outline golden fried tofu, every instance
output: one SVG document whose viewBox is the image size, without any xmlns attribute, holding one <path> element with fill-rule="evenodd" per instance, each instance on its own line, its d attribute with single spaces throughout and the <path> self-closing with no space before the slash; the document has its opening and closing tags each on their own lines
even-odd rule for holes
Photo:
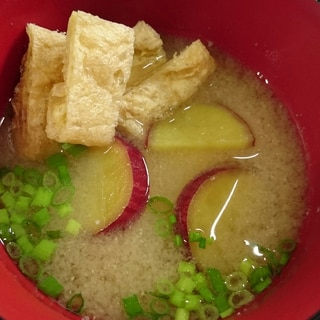
<svg viewBox="0 0 320 320">
<path fill-rule="evenodd" d="M 21 158 L 29 160 L 41 160 L 58 149 L 58 143 L 47 138 L 45 130 L 46 124 L 47 106 L 50 92 L 54 83 L 62 81 L 62 76 L 63 58 L 65 50 L 65 34 L 60 33 L 43 28 L 33 24 L 28 24 L 26 30 L 29 40 L 28 48 L 23 58 L 21 69 L 21 74 L 20 81 L 16 87 L 12 103 L 14 111 L 14 116 L 12 124 L 13 141 L 16 149 Z"/>
<path fill-rule="evenodd" d="M 134 51 L 134 33 L 133 29 L 122 24 L 111 22 L 81 11 L 72 12 L 68 23 L 65 58 L 65 63 L 63 73 L 64 81 L 55 85 L 51 92 L 48 107 L 46 132 L 49 138 L 61 142 L 66 142 L 91 146 L 104 146 L 109 144 L 113 141 L 115 134 L 115 128 L 118 124 L 119 110 L 131 71 Z"/>
<path fill-rule="evenodd" d="M 120 113 L 119 126 L 118 130 L 124 135 L 128 137 L 134 137 L 141 140 L 145 132 L 152 122 L 163 118 L 171 108 L 175 108 L 192 96 L 196 92 L 198 88 L 208 77 L 215 69 L 215 61 L 206 48 L 200 40 L 196 40 L 183 50 L 180 54 L 175 56 L 163 65 L 153 74 L 135 87 L 130 88 L 124 97 L 124 102 L 122 105 Z"/>
</svg>

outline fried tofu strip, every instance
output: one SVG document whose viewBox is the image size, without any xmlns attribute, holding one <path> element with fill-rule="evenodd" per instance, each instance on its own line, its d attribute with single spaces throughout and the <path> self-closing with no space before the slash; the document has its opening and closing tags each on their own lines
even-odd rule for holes
<svg viewBox="0 0 320 320">
<path fill-rule="evenodd" d="M 150 25 L 143 21 L 138 21 L 136 25 L 133 28 L 135 36 L 134 49 L 133 65 L 132 66 L 131 75 L 127 85 L 129 87 L 135 86 L 141 82 L 146 78 L 151 75 L 154 71 L 167 61 L 165 52 L 163 48 L 163 42 L 160 36 Z"/>
<path fill-rule="evenodd" d="M 215 62 L 206 48 L 200 40 L 196 40 L 182 51 L 179 55 L 176 55 L 170 60 L 163 65 L 153 74 L 135 87 L 133 87 L 124 95 L 124 102 L 121 109 L 118 130 L 124 135 L 129 138 L 134 137 L 139 140 L 143 139 L 145 132 L 149 127 L 151 123 L 164 117 L 169 110 L 175 108 L 192 96 L 196 92 L 198 88 L 208 77 L 215 69 Z"/>
<path fill-rule="evenodd" d="M 58 149 L 58 143 L 47 138 L 45 130 L 46 125 L 47 105 L 50 91 L 54 83 L 62 81 L 62 76 L 63 58 L 65 46 L 65 34 L 60 33 L 43 28 L 33 24 L 27 24 L 26 29 L 29 40 L 28 48 L 22 60 L 20 81 L 16 87 L 12 103 L 14 111 L 14 116 L 12 124 L 13 141 L 16 149 L 21 158 L 28 160 L 41 160 Z"/>
<path fill-rule="evenodd" d="M 81 11 L 72 12 L 68 23 L 65 62 L 63 74 L 64 81 L 55 85 L 51 92 L 48 107 L 46 132 L 49 138 L 61 142 L 66 142 L 91 146 L 104 146 L 109 144 L 113 141 L 118 120 L 120 106 L 131 71 L 134 49 L 134 33 L 133 29 L 121 24 L 111 22 Z"/>
</svg>

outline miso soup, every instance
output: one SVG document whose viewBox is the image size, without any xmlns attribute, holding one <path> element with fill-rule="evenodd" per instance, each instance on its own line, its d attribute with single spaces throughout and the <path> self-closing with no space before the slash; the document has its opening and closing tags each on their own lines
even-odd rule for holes
<svg viewBox="0 0 320 320">
<path fill-rule="evenodd" d="M 217 62 L 217 69 L 190 100 L 185 102 L 180 108 L 188 108 L 200 103 L 210 105 L 219 104 L 231 110 L 249 127 L 254 138 L 254 144 L 245 148 L 218 151 L 187 149 L 152 150 L 142 142 L 129 141 L 143 154 L 149 175 L 149 198 L 167 199 L 173 205 L 170 214 L 179 218 L 165 235 L 156 231 L 162 216 L 146 205 L 141 213 L 123 229 L 116 228 L 104 233 L 93 234 L 82 230 L 75 234 L 66 234 L 56 240 L 57 246 L 52 258 L 46 262 L 45 272 L 54 276 L 63 286 L 64 290 L 56 299 L 64 306 L 71 296 L 80 292 L 84 300 L 84 308 L 80 316 L 84 319 L 127 319 L 123 299 L 137 296 L 144 311 L 133 311 L 132 318 L 155 319 L 174 319 L 178 308 L 186 309 L 188 318 L 199 318 L 198 309 L 208 301 L 200 297 L 194 274 L 205 275 L 207 268 L 218 270 L 224 279 L 234 272 L 240 271 L 242 261 L 252 261 L 252 267 L 271 265 L 267 254 L 277 255 L 276 249 L 281 240 L 292 239 L 299 245 L 299 230 L 305 211 L 304 195 L 306 187 L 304 155 L 296 130 L 283 105 L 273 95 L 266 84 L 236 61 L 218 50 L 211 44 L 207 44 Z M 207 243 L 201 247 L 200 242 L 175 242 L 175 237 L 179 233 L 176 224 L 182 223 L 175 209 L 179 197 L 189 183 L 214 168 L 222 168 L 227 182 L 233 169 L 246 173 L 233 193 L 224 194 L 228 200 L 225 206 L 232 205 L 233 211 L 212 212 L 212 217 L 203 220 L 215 225 L 215 231 L 211 236 L 203 235 Z M 70 163 L 70 173 L 75 189 L 74 210 L 66 217 L 54 219 L 50 222 L 51 230 L 61 230 L 67 218 L 76 220 L 80 210 L 82 216 L 94 207 L 91 190 L 100 184 L 98 174 L 88 166 L 88 173 L 96 174 L 97 185 L 89 185 L 84 175 L 78 175 L 75 157 Z M 181 276 L 178 270 L 182 261 L 189 261 L 199 268 L 193 273 L 194 289 L 187 289 L 183 294 L 198 297 L 197 307 L 183 307 L 158 290 L 157 284 L 166 281 L 171 284 L 178 283 Z M 0 161 L 1 167 L 13 168 L 17 165 L 42 168 L 44 164 L 20 162 L 17 158 L 8 133 L 10 115 L 5 118 L 1 131 L 2 152 Z M 164 37 L 165 48 L 169 54 L 189 44 L 188 40 L 171 37 Z M 155 297 L 168 304 L 168 309 L 154 311 L 149 305 Z M 222 173 L 217 173 L 208 178 L 214 181 Z M 236 307 L 220 311 L 234 313 Z M 253 292 L 248 284 L 247 291 L 254 295 L 260 292 Z M 216 197 L 226 191 L 215 190 Z M 195 231 L 201 234 L 195 221 Z M 279 275 L 273 270 L 272 278 Z M 175 109 L 168 117 L 174 116 Z"/>
</svg>

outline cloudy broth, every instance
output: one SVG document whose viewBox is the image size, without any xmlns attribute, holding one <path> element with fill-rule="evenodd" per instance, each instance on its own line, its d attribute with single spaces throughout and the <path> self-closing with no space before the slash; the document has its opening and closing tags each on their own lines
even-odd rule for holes
<svg viewBox="0 0 320 320">
<path fill-rule="evenodd" d="M 243 186 L 243 191 L 246 195 L 246 203 L 239 203 L 239 216 L 219 220 L 219 233 L 214 243 L 216 253 L 212 267 L 218 268 L 222 273 L 228 273 L 238 269 L 239 264 L 245 257 L 254 257 L 252 244 L 257 243 L 267 247 L 274 247 L 280 238 L 297 238 L 305 207 L 303 199 L 306 185 L 303 152 L 294 127 L 289 119 L 285 109 L 259 79 L 232 59 L 211 48 L 218 66 L 214 73 L 185 106 L 197 102 L 210 104 L 216 102 L 231 108 L 249 125 L 255 138 L 255 145 L 240 151 L 216 152 L 151 151 L 141 148 L 147 164 L 150 178 L 150 196 L 160 195 L 169 198 L 174 204 L 185 185 L 196 176 L 214 167 L 242 167 L 250 173 L 250 183 Z M 86 303 L 85 315 L 94 315 L 94 319 L 125 319 L 121 298 L 137 293 L 143 297 L 145 293 L 153 290 L 156 281 L 163 278 L 175 280 L 178 263 L 185 258 L 186 250 L 182 248 L 177 248 L 171 238 L 163 238 L 155 233 L 154 227 L 157 217 L 146 209 L 138 219 L 131 223 L 125 231 L 116 231 L 103 235 L 94 236 L 84 233 L 74 236 L 62 238 L 55 254 L 47 269 L 65 286 L 65 295 L 81 291 Z M 4 124 L 1 143 L 8 146 L 6 154 L 1 155 L 1 166 L 12 165 L 14 157 L 7 139 L 7 134 Z M 165 40 L 168 51 L 184 46 L 185 42 L 169 38 Z"/>
</svg>

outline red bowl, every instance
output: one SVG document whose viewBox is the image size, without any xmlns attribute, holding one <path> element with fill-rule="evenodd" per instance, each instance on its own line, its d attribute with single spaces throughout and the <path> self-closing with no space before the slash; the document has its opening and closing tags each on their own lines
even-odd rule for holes
<svg viewBox="0 0 320 320">
<path fill-rule="evenodd" d="M 144 19 L 161 33 L 181 36 L 196 37 L 212 41 L 219 47 L 232 55 L 253 70 L 271 89 L 287 107 L 298 129 L 305 150 L 309 183 L 307 196 L 308 210 L 301 232 L 301 243 L 295 252 L 293 260 L 277 280 L 270 290 L 258 297 L 237 319 L 308 319 L 320 309 L 320 277 L 317 272 L 320 261 L 320 234 L 319 230 L 320 222 L 319 208 L 320 198 L 318 183 L 320 176 L 320 100 L 318 79 L 320 74 L 320 5 L 314 0 L 271 0 L 267 1 L 245 0 L 200 0 L 196 1 L 174 0 L 148 1 L 130 0 L 122 1 L 100 0 L 91 1 L 81 0 L 0 0 L 0 37 L 1 41 L 0 60 L 0 112 L 3 113 L 19 76 L 19 65 L 27 44 L 25 26 L 27 22 L 33 22 L 48 28 L 65 30 L 71 10 L 79 9 L 95 14 L 107 19 L 133 25 L 138 20 Z M 59 320 L 78 318 L 58 309 L 54 302 L 38 293 L 29 282 L 20 275 L 0 247 L 0 316 L 8 320 L 33 319 Z"/>
</svg>

